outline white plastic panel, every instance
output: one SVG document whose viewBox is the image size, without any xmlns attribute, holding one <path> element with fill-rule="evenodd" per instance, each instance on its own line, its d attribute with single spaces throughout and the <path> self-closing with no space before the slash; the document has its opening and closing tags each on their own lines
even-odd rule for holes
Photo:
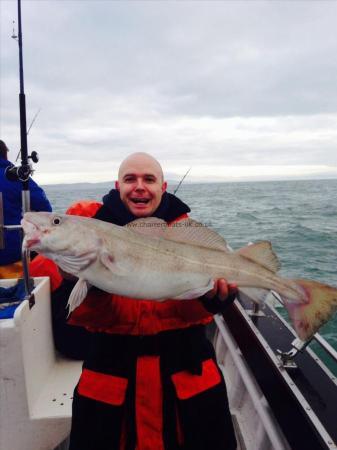
<svg viewBox="0 0 337 450">
<path fill-rule="evenodd" d="M 37 286 L 34 291 L 36 304 L 30 309 L 27 301 L 23 302 L 16 310 L 14 319 L 0 320 L 0 450 L 51 450 L 67 437 L 70 430 L 71 404 L 72 392 L 81 372 L 81 362 L 58 358 L 54 350 L 51 325 L 50 290 L 48 278 L 35 279 Z M 14 284 L 17 280 L 0 280 L 0 286 L 8 286 Z"/>
</svg>

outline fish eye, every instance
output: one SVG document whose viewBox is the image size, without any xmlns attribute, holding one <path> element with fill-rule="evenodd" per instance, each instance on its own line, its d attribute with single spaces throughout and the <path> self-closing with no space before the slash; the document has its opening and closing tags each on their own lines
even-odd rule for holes
<svg viewBox="0 0 337 450">
<path fill-rule="evenodd" d="M 56 225 L 57 225 L 61 223 L 61 219 L 59 217 L 55 217 L 53 220 L 53 224 Z"/>
</svg>

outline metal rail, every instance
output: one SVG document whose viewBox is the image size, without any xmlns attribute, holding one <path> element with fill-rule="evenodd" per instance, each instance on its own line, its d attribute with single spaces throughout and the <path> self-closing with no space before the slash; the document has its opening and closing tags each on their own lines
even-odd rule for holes
<svg viewBox="0 0 337 450">
<path fill-rule="evenodd" d="M 34 296 L 32 292 L 34 288 L 34 283 L 33 279 L 29 276 L 29 250 L 23 248 L 21 255 L 23 267 L 23 277 L 25 288 L 26 295 L 25 299 L 28 300 L 30 308 L 34 307 L 35 301 Z M 0 236 L 3 238 L 3 232 L 6 230 L 19 230 L 21 233 L 21 241 L 22 239 L 22 235 L 23 231 L 21 225 L 4 225 L 2 220 L 0 220 Z M 0 193 L 0 219 L 3 217 L 2 200 L 2 193 Z"/>
<path fill-rule="evenodd" d="M 283 352 L 279 351 L 279 357 L 284 367 L 289 368 L 296 367 L 296 364 L 293 363 L 293 360 L 297 354 L 305 349 L 310 342 L 314 339 L 333 360 L 337 363 L 337 352 L 319 333 L 315 333 L 311 339 L 307 341 L 303 341 L 297 338 L 291 343 L 292 348 L 287 352 Z M 252 310 L 249 311 L 247 310 L 248 315 L 253 316 L 259 316 L 261 313 L 260 309 L 260 305 L 256 301 L 252 300 Z M 277 292 L 271 290 L 270 292 L 277 301 L 284 307 L 283 301 Z M 287 325 L 287 326 L 293 333 L 296 336 L 294 329 L 275 311 L 276 315 L 279 320 Z M 232 252 L 234 251 L 228 244 L 228 250 Z M 253 243 L 249 241 L 248 245 L 252 245 Z M 238 295 L 238 301 L 240 296 Z M 246 295 L 248 298 L 250 297 Z M 240 289 L 239 292 L 240 295 Z"/>
<path fill-rule="evenodd" d="M 317 341 L 330 356 L 335 361 L 337 362 L 337 352 L 322 336 L 318 333 L 316 333 L 313 338 Z"/>
<path fill-rule="evenodd" d="M 282 336 L 286 338 L 282 340 L 283 344 L 291 338 L 292 332 L 287 326 L 279 325 L 274 314 L 265 313 L 271 320 L 256 320 L 247 314 L 247 310 L 250 306 L 246 298 L 243 305 L 237 301 L 228 308 L 223 318 L 247 364 L 255 377 L 270 406 L 273 413 L 289 443 L 291 448 L 298 449 L 303 448 L 303 435 L 311 449 L 337 449 L 336 431 L 335 422 L 331 418 L 336 408 L 335 398 L 337 394 L 335 380 L 330 378 L 329 372 L 309 348 L 298 359 L 298 369 L 294 372 L 285 370 L 276 355 L 277 343 Z M 326 382 L 328 389 L 323 389 L 319 381 Z M 228 365 L 230 371 L 232 366 Z"/>
<path fill-rule="evenodd" d="M 297 354 L 305 349 L 309 345 L 312 340 L 315 340 L 330 357 L 337 363 L 337 351 L 327 342 L 325 338 L 320 335 L 319 333 L 315 333 L 312 338 L 307 341 L 303 341 L 297 338 L 291 343 L 292 348 L 287 352 L 279 352 L 281 360 L 285 363 L 290 362 Z M 279 294 L 274 291 L 270 291 L 273 297 L 277 300 L 280 305 L 284 307 L 283 302 Z M 276 311 L 275 311 L 277 318 L 284 323 L 286 323 L 281 315 Z M 289 323 L 286 322 L 287 327 L 295 334 L 295 332 Z"/>
<path fill-rule="evenodd" d="M 278 431 L 274 424 L 269 411 L 269 406 L 265 398 L 262 393 L 258 391 L 253 377 L 245 361 L 243 356 L 222 317 L 215 314 L 214 319 L 219 331 L 230 352 L 232 358 L 250 397 L 263 425 L 265 431 L 269 439 L 273 449 L 278 450 L 285 450 L 285 445 L 284 440 Z"/>
</svg>

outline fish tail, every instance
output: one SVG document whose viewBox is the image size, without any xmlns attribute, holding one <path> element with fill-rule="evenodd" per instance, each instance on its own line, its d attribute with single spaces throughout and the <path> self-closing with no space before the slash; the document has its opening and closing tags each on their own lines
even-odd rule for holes
<svg viewBox="0 0 337 450">
<path fill-rule="evenodd" d="M 337 310 L 337 288 L 314 281 L 302 279 L 291 280 L 297 288 L 299 292 L 302 292 L 302 301 L 294 301 L 282 296 L 284 303 L 296 332 L 301 340 L 305 341 L 311 338 L 323 324 L 327 322 Z"/>
</svg>

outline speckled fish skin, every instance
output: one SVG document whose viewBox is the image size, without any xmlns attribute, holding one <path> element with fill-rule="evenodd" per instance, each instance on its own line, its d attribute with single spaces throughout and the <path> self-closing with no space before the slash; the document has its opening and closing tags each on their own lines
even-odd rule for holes
<svg viewBox="0 0 337 450">
<path fill-rule="evenodd" d="M 284 299 L 297 332 L 301 338 L 307 338 L 321 325 L 320 321 L 324 315 L 324 322 L 337 306 L 337 290 L 330 287 L 326 311 L 321 318 L 317 317 L 316 299 L 312 298 L 310 280 L 304 287 L 301 281 L 290 280 L 279 277 L 274 273 L 277 269 L 271 270 L 255 255 L 262 249 L 267 256 L 273 254 L 269 243 L 262 243 L 230 253 L 221 249 L 194 244 L 145 235 L 129 227 L 122 227 L 90 218 L 49 213 L 25 213 L 22 223 L 25 233 L 24 246 L 54 260 L 63 270 L 74 275 L 107 292 L 129 297 L 161 301 L 173 298 L 190 298 L 199 297 L 209 290 L 214 279 L 224 278 L 230 283 L 236 283 L 239 287 L 250 287 L 276 290 Z M 306 305 L 313 305 L 311 317 L 303 316 Z M 320 291 L 324 290 L 327 285 L 320 285 Z"/>
<path fill-rule="evenodd" d="M 41 231 L 34 230 L 34 237 L 38 237 L 39 242 L 34 242 L 31 249 L 53 259 L 65 270 L 108 292 L 138 298 L 162 300 L 179 296 L 192 289 L 208 287 L 210 280 L 222 277 L 241 286 L 250 286 L 273 289 L 295 300 L 300 299 L 300 294 L 289 282 L 278 277 L 263 267 L 237 254 L 168 240 L 139 234 L 132 229 L 106 223 L 98 220 L 82 217 L 61 215 L 50 213 L 26 213 L 23 224 L 26 229 L 25 245 L 29 248 L 30 234 L 25 222 L 33 223 Z M 79 265 L 72 267 L 66 263 L 69 256 L 78 259 Z M 105 265 L 102 254 L 111 261 L 110 270 Z M 55 218 L 63 223 L 52 224 Z"/>
</svg>

